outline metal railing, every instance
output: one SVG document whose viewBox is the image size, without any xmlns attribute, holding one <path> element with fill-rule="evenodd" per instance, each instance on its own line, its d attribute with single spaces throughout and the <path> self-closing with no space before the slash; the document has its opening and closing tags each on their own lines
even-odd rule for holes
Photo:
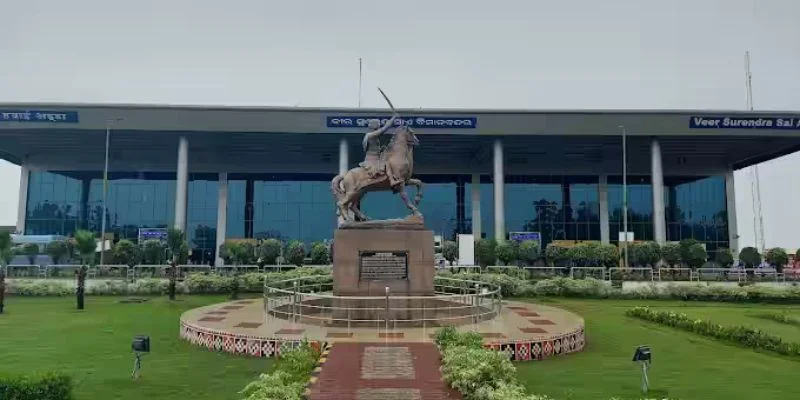
<svg viewBox="0 0 800 400">
<path fill-rule="evenodd" d="M 431 327 L 475 323 L 495 317 L 501 310 L 501 295 L 499 286 L 484 282 L 446 277 L 435 277 L 434 294 L 429 296 L 394 295 L 387 286 L 385 296 L 341 296 L 332 294 L 333 282 L 332 277 L 325 275 L 313 275 L 264 283 L 264 299 L 266 317 L 318 325 L 347 327 L 358 326 L 370 326 L 390 328 L 405 326 Z"/>
<path fill-rule="evenodd" d="M 655 281 L 655 275 L 652 268 L 643 267 L 635 268 L 622 268 L 614 267 L 608 269 L 606 276 L 608 281 L 616 280 L 629 281 L 633 280 L 638 281 Z"/>
</svg>

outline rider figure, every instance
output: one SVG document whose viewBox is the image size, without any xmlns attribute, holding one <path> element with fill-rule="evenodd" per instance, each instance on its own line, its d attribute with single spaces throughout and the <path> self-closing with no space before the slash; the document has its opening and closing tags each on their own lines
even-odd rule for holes
<svg viewBox="0 0 800 400">
<path fill-rule="evenodd" d="M 380 140 L 380 136 L 386 132 L 394 123 L 397 118 L 397 113 L 381 127 L 379 119 L 369 119 L 368 124 L 369 132 L 365 134 L 362 144 L 365 152 L 365 158 L 363 162 L 359 163 L 359 166 L 365 169 L 370 178 L 377 178 L 387 173 L 384 156 L 383 147 Z M 393 176 L 393 174 L 388 174 L 389 183 L 390 187 L 395 188 L 400 181 Z"/>
</svg>

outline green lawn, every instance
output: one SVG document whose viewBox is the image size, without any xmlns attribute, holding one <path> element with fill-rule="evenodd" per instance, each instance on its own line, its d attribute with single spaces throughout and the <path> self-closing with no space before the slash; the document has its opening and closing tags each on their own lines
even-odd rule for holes
<svg viewBox="0 0 800 400">
<path fill-rule="evenodd" d="M 653 351 L 653 361 L 650 373 L 651 388 L 681 399 L 797 399 L 800 359 L 755 351 L 709 339 L 693 334 L 625 317 L 624 311 L 639 304 L 686 312 L 691 316 L 710 320 L 725 324 L 743 324 L 760 328 L 779 335 L 790 341 L 800 341 L 800 328 L 753 317 L 762 310 L 787 311 L 796 316 L 800 314 L 800 306 L 739 305 L 695 302 L 584 300 L 554 300 L 547 303 L 571 310 L 583 316 L 587 325 L 587 347 L 582 352 L 541 362 L 529 362 L 517 363 L 521 380 L 532 393 L 547 394 L 558 399 L 595 400 L 619 396 L 638 399 L 641 373 L 638 365 L 631 360 L 635 347 L 641 344 L 650 345 Z"/>
<path fill-rule="evenodd" d="M 94 297 L 87 297 L 86 311 L 76 311 L 74 297 L 54 298 L 6 298 L 6 314 L 0 315 L 0 372 L 27 373 L 38 371 L 64 371 L 73 377 L 76 399 L 129 399 L 133 400 L 184 399 L 236 399 L 238 391 L 268 367 L 269 360 L 233 356 L 212 352 L 191 345 L 179 339 L 179 316 L 185 310 L 226 300 L 221 296 L 183 296 L 172 304 L 162 296 L 141 304 L 119 304 L 120 297 Z M 130 379 L 134 359 L 130 349 L 131 338 L 137 334 L 146 334 L 151 336 L 151 353 L 143 357 L 142 376 L 137 382 Z"/>
</svg>

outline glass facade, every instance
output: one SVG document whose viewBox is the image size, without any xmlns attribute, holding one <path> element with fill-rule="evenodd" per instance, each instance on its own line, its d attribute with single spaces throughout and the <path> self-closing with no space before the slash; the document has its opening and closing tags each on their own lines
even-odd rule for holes
<svg viewBox="0 0 800 400">
<path fill-rule="evenodd" d="M 336 223 L 335 209 L 330 189 L 331 174 L 229 174 L 226 237 L 278 238 L 284 240 L 298 239 L 308 243 L 332 238 Z M 601 240 L 597 176 L 506 176 L 505 181 L 506 231 L 540 231 L 544 245 L 553 240 Z M 29 180 L 25 234 L 71 234 L 79 227 L 99 232 L 102 218 L 102 174 L 85 172 L 31 171 Z M 137 239 L 138 228 L 165 228 L 174 222 L 175 173 L 110 173 L 107 198 L 107 230 L 119 238 Z M 715 176 L 702 179 L 665 178 L 665 213 L 667 220 L 667 240 L 676 241 L 687 238 L 694 238 L 706 243 L 709 250 L 728 245 L 727 219 L 724 176 Z M 421 175 L 424 185 L 421 209 L 428 228 L 447 239 L 453 239 L 457 233 L 470 233 L 472 225 L 471 175 Z M 214 258 L 219 187 L 217 174 L 190 174 L 187 211 L 188 238 L 192 248 L 192 262 L 209 264 Z M 653 240 L 652 186 L 648 177 L 631 176 L 628 181 L 629 225 L 637 240 Z M 374 192 L 366 195 L 362 203 L 363 212 L 375 219 L 397 217 L 407 214 L 407 209 L 399 197 L 387 192 Z M 622 178 L 610 176 L 608 181 L 609 227 L 612 241 L 616 241 L 622 228 Z M 482 176 L 480 186 L 481 224 L 484 237 L 494 238 L 494 190 L 489 176 Z M 415 193 L 413 187 L 408 194 L 413 199 Z"/>
</svg>

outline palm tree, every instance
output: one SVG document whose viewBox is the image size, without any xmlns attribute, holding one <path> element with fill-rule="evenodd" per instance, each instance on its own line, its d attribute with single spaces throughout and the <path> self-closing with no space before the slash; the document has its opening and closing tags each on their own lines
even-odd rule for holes
<svg viewBox="0 0 800 400">
<path fill-rule="evenodd" d="M 88 265 L 94 265 L 95 261 L 95 256 L 97 245 L 97 241 L 93 232 L 83 230 L 79 230 L 74 233 L 75 246 L 81 258 L 82 265 L 76 273 L 77 281 L 77 288 L 76 292 L 77 302 L 77 309 L 81 310 L 84 309 L 84 303 L 85 281 L 88 270 Z"/>
<path fill-rule="evenodd" d="M 8 231 L 0 232 L 0 314 L 2 314 L 4 310 L 5 277 L 6 267 L 13 257 L 12 248 L 12 241 L 10 233 Z"/>
<path fill-rule="evenodd" d="M 171 258 L 169 272 L 169 283 L 168 292 L 170 300 L 175 300 L 176 296 L 176 290 L 177 268 L 181 257 L 187 246 L 184 232 L 176 228 L 169 228 L 167 231 L 167 244 L 170 250 L 172 256 Z"/>
</svg>

